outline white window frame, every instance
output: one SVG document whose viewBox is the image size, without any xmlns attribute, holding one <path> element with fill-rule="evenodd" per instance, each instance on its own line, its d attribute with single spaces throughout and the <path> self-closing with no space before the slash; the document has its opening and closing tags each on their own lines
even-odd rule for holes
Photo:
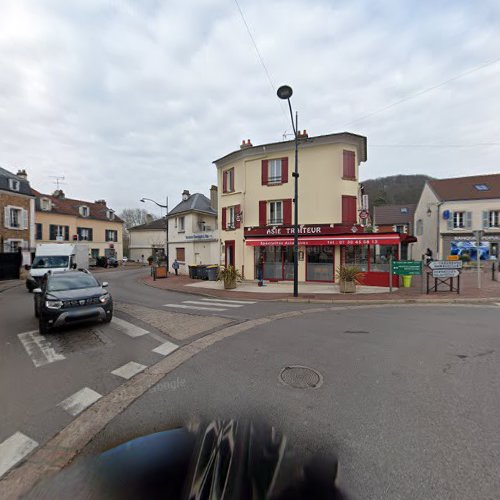
<svg viewBox="0 0 500 500">
<path fill-rule="evenodd" d="M 116 230 L 106 229 L 105 238 L 106 238 L 106 242 L 117 242 L 118 240 L 118 233 Z M 113 238 L 110 238 L 110 234 L 113 234 Z M 115 233 L 116 235 L 116 240 L 115 237 Z"/>
<path fill-rule="evenodd" d="M 41 198 L 40 201 L 40 207 L 42 211 L 50 211 L 51 207 L 51 203 L 50 199 L 46 198 Z"/>
<path fill-rule="evenodd" d="M 424 224 L 423 219 L 418 219 L 416 225 L 416 235 L 419 236 L 423 235 L 423 230 Z"/>
<path fill-rule="evenodd" d="M 107 212 L 107 217 L 109 220 L 113 220 L 114 218 L 114 211 L 108 209 Z"/>
<path fill-rule="evenodd" d="M 86 206 L 80 206 L 79 209 L 80 215 L 83 217 L 88 217 L 90 214 L 89 208 Z"/>
<path fill-rule="evenodd" d="M 23 228 L 22 219 L 23 210 L 21 208 L 15 207 L 10 207 L 9 210 L 9 228 L 14 229 L 21 229 Z M 14 220 L 13 214 L 17 214 L 17 225 L 13 224 Z"/>
<path fill-rule="evenodd" d="M 185 217 L 183 216 L 179 217 L 178 218 L 178 232 L 185 232 Z"/>
<path fill-rule="evenodd" d="M 235 229 L 235 207 L 233 206 L 229 206 L 226 210 L 226 223 L 227 229 Z"/>
<path fill-rule="evenodd" d="M 91 241 L 89 240 L 90 234 L 90 228 L 79 228 L 79 234 L 80 232 L 79 239 L 79 240 L 84 241 Z M 85 235 L 83 234 L 86 233 Z"/>
<path fill-rule="evenodd" d="M 234 192 L 234 169 L 231 168 L 226 171 L 226 192 Z"/>
<path fill-rule="evenodd" d="M 282 184 L 282 159 L 273 159 L 268 161 L 268 184 Z"/>
<path fill-rule="evenodd" d="M 490 210 L 488 219 L 490 228 L 500 228 L 500 210 Z"/>
<path fill-rule="evenodd" d="M 268 225 L 279 225 L 283 224 L 283 200 L 276 200 L 268 202 Z M 272 215 L 274 211 L 274 216 Z"/>
<path fill-rule="evenodd" d="M 9 189 L 13 191 L 19 192 L 20 190 L 20 181 L 19 181 L 16 179 L 9 178 Z"/>
<path fill-rule="evenodd" d="M 18 251 L 19 248 L 23 249 L 24 247 L 24 240 L 22 239 L 18 239 L 13 238 L 5 240 L 5 247 L 9 249 L 9 251 L 14 252 Z M 16 243 L 20 244 L 15 248 L 12 248 L 12 243 Z"/>
<path fill-rule="evenodd" d="M 56 239 L 56 241 L 64 241 L 65 233 L 65 226 L 63 225 L 55 225 L 56 229 L 56 235 L 55 233 Z M 59 237 L 60 239 L 60 240 L 58 239 Z"/>
<path fill-rule="evenodd" d="M 465 211 L 454 211 L 453 214 L 453 228 L 456 229 L 464 229 L 465 227 Z"/>
</svg>

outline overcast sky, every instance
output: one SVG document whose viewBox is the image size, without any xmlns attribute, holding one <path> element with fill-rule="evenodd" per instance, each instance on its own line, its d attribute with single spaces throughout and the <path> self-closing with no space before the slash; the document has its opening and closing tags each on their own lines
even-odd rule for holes
<svg viewBox="0 0 500 500">
<path fill-rule="evenodd" d="M 402 173 L 422 173 L 440 177 L 500 172 L 500 60 L 439 87 L 378 112 L 385 107 L 500 58 L 500 2 L 496 0 L 467 1 L 411 0 L 238 0 L 273 82 L 267 78 L 234 0 L 0 0 L 0 165 L 10 170 L 26 169 L 33 187 L 47 193 L 55 189 L 53 176 L 65 176 L 64 190 L 69 197 L 92 200 L 104 197 L 115 210 L 143 205 L 137 202 L 143 195 L 161 201 L 168 195 L 172 206 L 179 202 L 182 189 L 207 193 L 216 176 L 212 161 L 238 148 L 242 139 L 251 139 L 254 144 L 282 140 L 284 132 L 290 132 L 289 116 L 272 89 L 286 82 L 294 88 L 293 105 L 299 112 L 299 126 L 313 136 L 346 130 L 368 136 L 368 160 L 361 168 L 362 179 Z"/>
</svg>

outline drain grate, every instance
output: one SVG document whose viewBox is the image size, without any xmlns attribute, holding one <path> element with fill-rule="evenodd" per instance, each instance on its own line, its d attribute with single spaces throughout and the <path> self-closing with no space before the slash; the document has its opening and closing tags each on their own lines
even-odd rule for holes
<svg viewBox="0 0 500 500">
<path fill-rule="evenodd" d="M 283 368 L 280 373 L 279 380 L 284 384 L 292 387 L 301 389 L 316 388 L 320 387 L 322 385 L 323 379 L 320 373 L 311 368 L 303 366 L 296 365 L 294 366 L 288 366 Z"/>
</svg>

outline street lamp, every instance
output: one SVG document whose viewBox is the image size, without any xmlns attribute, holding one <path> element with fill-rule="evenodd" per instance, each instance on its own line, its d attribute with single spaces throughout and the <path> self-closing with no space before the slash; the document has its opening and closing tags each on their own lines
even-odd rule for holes
<svg viewBox="0 0 500 500">
<path fill-rule="evenodd" d="M 293 293 L 294 297 L 298 297 L 298 253 L 299 255 L 298 246 L 298 180 L 299 176 L 298 169 L 298 113 L 295 114 L 295 122 L 293 115 L 290 99 L 293 93 L 292 87 L 285 85 L 277 89 L 277 94 L 280 99 L 287 100 L 295 139 L 295 168 L 292 174 L 295 180 L 294 187 L 294 280 Z"/>
<path fill-rule="evenodd" d="M 169 240 L 168 217 L 168 195 L 166 198 L 166 203 L 167 204 L 163 205 L 151 199 L 147 198 L 141 198 L 140 202 L 144 203 L 147 201 L 149 201 L 157 205 L 158 207 L 163 208 L 166 210 L 165 221 L 165 231 L 166 235 L 165 248 L 165 252 L 167 269 L 167 273 L 168 273 L 169 267 Z"/>
</svg>

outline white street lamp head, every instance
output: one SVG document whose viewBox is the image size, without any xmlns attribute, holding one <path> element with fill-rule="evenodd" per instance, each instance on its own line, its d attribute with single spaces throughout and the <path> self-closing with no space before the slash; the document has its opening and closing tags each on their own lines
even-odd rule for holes
<svg viewBox="0 0 500 500">
<path fill-rule="evenodd" d="M 291 87 L 287 85 L 283 85 L 277 90 L 277 94 L 279 98 L 285 100 L 290 99 L 293 93 L 293 91 Z"/>
</svg>

